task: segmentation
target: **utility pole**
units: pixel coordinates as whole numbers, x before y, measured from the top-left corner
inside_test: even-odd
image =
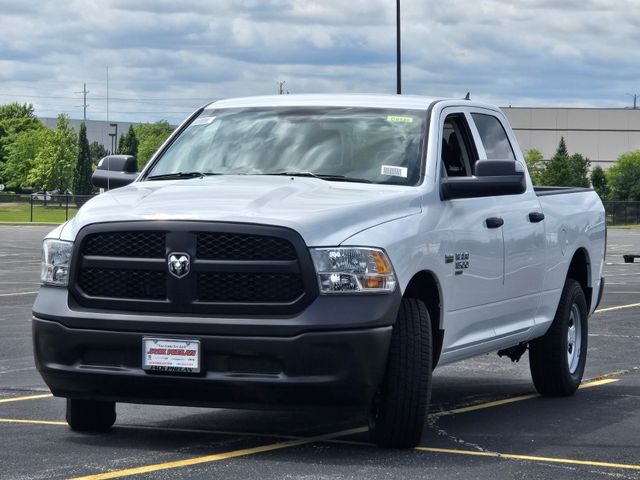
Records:
[[[286,85],[286,81],[279,81],[277,82],[276,82],[278,86],[278,94],[281,95],[286,94],[284,93],[289,94],[289,92],[287,89],[285,93],[285,91],[284,86]]]
[[[87,110],[87,94],[89,93],[86,88],[86,83],[83,83],[83,119],[86,123],[87,118],[87,114],[86,116]]]
[[[633,97],[633,110],[638,109],[637,103],[638,99],[640,96],[640,94],[634,94],[628,93],[626,94],[632,97]]]
[[[87,104],[87,94],[90,93],[86,88],[86,83],[83,83],[83,90],[80,92],[74,92],[79,94],[83,94],[83,106],[82,104],[83,110],[83,121],[85,121],[86,123],[87,117],[87,108],[90,104]]]
[[[400,0],[396,0],[396,17],[397,49],[397,94],[400,95],[401,93],[401,34],[400,11]]]

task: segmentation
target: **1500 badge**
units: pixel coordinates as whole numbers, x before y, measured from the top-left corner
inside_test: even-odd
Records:
[[[462,271],[469,268],[469,259],[470,257],[468,252],[460,252],[462,253],[448,254],[445,255],[445,263],[453,263],[455,260],[455,275],[462,274]]]

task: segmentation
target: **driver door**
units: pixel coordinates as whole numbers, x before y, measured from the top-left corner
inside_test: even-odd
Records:
[[[497,303],[502,299],[504,266],[504,241],[502,227],[486,220],[498,216],[499,209],[495,196],[442,200],[440,227],[449,233],[443,252],[446,272],[445,289],[445,314],[447,318],[442,354],[449,360],[466,357],[483,344],[495,337],[495,322]],[[444,108],[440,121],[441,128],[439,177],[472,177],[474,163],[479,157],[469,119],[464,109]]]

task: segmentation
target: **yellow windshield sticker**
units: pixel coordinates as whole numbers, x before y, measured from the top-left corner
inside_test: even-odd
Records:
[[[413,118],[408,116],[389,115],[387,116],[387,120],[388,122],[401,123],[411,123],[415,120]]]

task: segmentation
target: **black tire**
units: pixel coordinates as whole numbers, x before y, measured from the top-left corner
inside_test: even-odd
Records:
[[[416,446],[420,440],[429,403],[431,391],[432,349],[431,323],[427,308],[422,301],[411,298],[403,298],[393,330],[384,380],[372,403],[369,419],[369,430],[372,439],[378,446],[392,448],[410,448]]]
[[[66,408],[66,420],[72,430],[83,432],[103,432],[109,430],[115,422],[116,416],[115,402],[109,402],[73,399],[68,398]]]
[[[529,347],[530,369],[535,388],[542,396],[572,396],[581,384],[586,362],[588,339],[588,312],[585,295],[579,283],[569,277],[565,283],[556,314],[551,326],[545,335],[531,342]],[[573,338],[573,348],[571,347],[570,332],[572,324],[574,329]]]

